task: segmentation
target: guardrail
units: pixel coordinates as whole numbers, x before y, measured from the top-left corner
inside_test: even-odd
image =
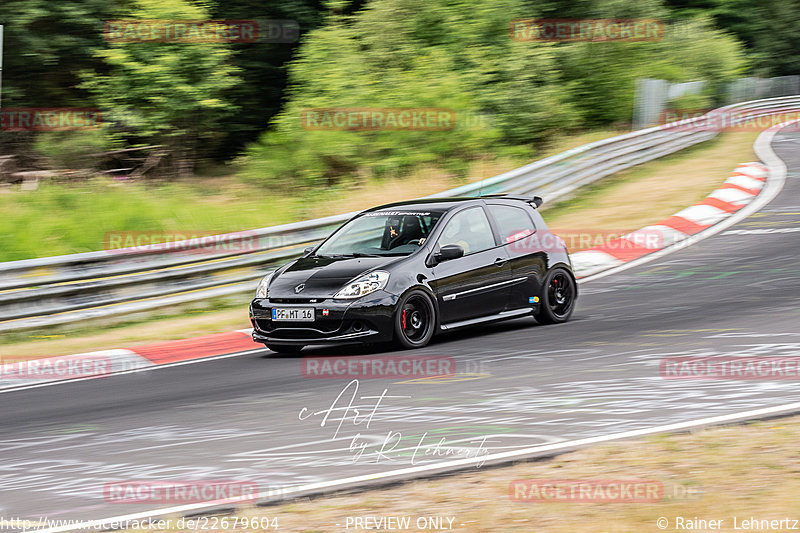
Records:
[[[252,291],[260,278],[280,264],[300,255],[304,247],[323,238],[356,213],[348,213],[329,217],[220,236],[222,242],[249,241],[247,249],[197,253],[206,245],[200,241],[183,241],[169,245],[111,250],[0,263],[0,332],[36,328],[78,322],[94,318],[128,314],[190,302]],[[500,192],[517,193],[535,192],[549,202],[568,194],[577,188],[617,172],[680,150],[714,137],[718,131],[700,126],[707,122],[708,115],[678,123],[645,129],[591,143],[532,163],[497,176],[436,194],[429,197],[470,196]],[[799,95],[734,104],[711,112],[729,116],[753,118],[800,110]]]

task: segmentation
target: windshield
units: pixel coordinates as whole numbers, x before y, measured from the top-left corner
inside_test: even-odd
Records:
[[[409,255],[423,245],[443,213],[439,210],[411,211],[389,210],[366,213],[350,221],[320,246],[314,255],[321,256],[394,256]]]

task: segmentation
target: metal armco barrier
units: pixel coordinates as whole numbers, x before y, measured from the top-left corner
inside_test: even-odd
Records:
[[[322,239],[356,213],[339,215],[221,236],[222,241],[234,241],[245,233],[250,243],[246,248],[207,250],[201,241],[184,241],[170,245],[111,250],[0,263],[0,332],[37,328],[78,322],[94,318],[123,315],[175,305],[254,291],[259,279],[280,264],[300,255],[303,248]],[[433,198],[498,193],[535,193],[549,202],[564,196],[576,189],[617,172],[713,138],[719,132],[699,126],[706,120],[700,117],[677,124],[653,127],[595,142],[540,160],[503,174],[429,196]],[[800,110],[799,95],[740,103],[712,111],[730,116],[753,118]]]

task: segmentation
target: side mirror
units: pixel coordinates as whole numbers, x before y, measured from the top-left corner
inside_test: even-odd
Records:
[[[459,245],[455,244],[450,244],[441,247],[435,255],[436,259],[440,262],[448,260],[456,259],[464,256],[465,251],[463,247]]]
[[[315,246],[308,246],[310,247],[306,247],[303,251],[303,256],[305,256],[312,252],[315,248]]]

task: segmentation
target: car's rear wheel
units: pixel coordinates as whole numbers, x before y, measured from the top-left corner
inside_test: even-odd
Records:
[[[570,317],[574,309],[577,292],[575,281],[567,270],[557,266],[546,275],[543,287],[543,292],[540,298],[541,302],[539,309],[533,315],[540,324],[553,324],[566,322]]]
[[[428,344],[433,335],[436,322],[435,308],[432,300],[428,294],[421,290],[412,290],[401,298],[396,307],[395,317],[394,338],[395,342],[399,347],[407,349],[423,347]]]
[[[303,345],[289,345],[269,344],[265,344],[266,348],[274,352],[284,354],[294,354],[299,353],[303,349]]]

